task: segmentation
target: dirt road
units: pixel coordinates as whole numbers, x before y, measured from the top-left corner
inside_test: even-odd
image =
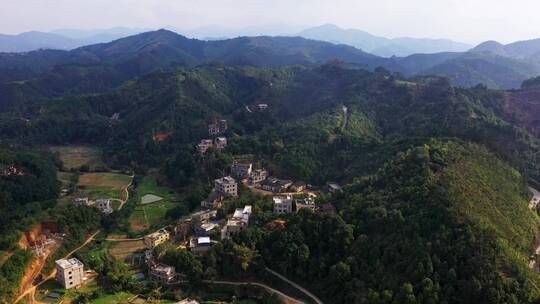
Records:
[[[299,290],[310,298],[316,303],[319,304],[323,304],[323,302],[316,296],[304,288],[292,281],[291,281],[282,275],[266,267],[265,269],[272,274]]]

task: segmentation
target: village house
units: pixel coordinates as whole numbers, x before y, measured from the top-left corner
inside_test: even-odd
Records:
[[[257,104],[257,110],[260,111],[266,111],[268,108],[268,104],[264,103],[259,103],[261,104]]]
[[[286,191],[292,184],[292,180],[284,180],[272,177],[269,177],[264,181],[260,184],[260,188],[263,190],[272,192],[277,193]]]
[[[170,239],[170,235],[168,231],[164,229],[159,229],[161,230],[152,233],[145,236],[143,240],[144,244],[149,248],[153,248],[169,240]]]
[[[211,219],[216,217],[217,213],[217,211],[215,210],[204,210],[193,213],[191,218],[193,223],[196,224],[200,224],[205,222]]]
[[[315,201],[311,198],[304,198],[300,199],[295,199],[296,212],[298,212],[302,209],[309,209],[313,211],[315,211],[316,205],[315,206]]]
[[[197,146],[197,151],[201,154],[205,154],[209,148],[213,147],[213,143],[211,139],[202,139],[198,145]]]
[[[210,232],[217,227],[219,227],[220,226],[216,223],[212,222],[205,222],[195,227],[195,231],[198,236],[209,236]]]
[[[210,237],[193,237],[190,241],[190,245],[189,247],[191,252],[197,254],[202,254],[206,252],[210,249],[211,245],[211,241]]]
[[[338,184],[334,182],[331,182],[327,183],[327,188],[328,192],[333,193],[337,192],[341,190],[341,186]]]
[[[232,217],[228,219],[226,224],[223,228],[221,232],[221,240],[230,237],[230,236],[243,230],[248,227],[249,223],[249,218],[252,212],[252,206],[247,205],[243,208],[236,209]]]
[[[88,197],[81,198],[79,197],[80,198],[76,198],[73,200],[73,204],[77,206],[90,206],[90,202],[88,198]]]
[[[227,144],[227,140],[226,137],[217,137],[216,139],[215,137],[214,145],[216,149],[222,149],[226,148]]]
[[[176,304],[201,304],[198,301],[187,298],[185,299],[175,303]]]
[[[220,194],[227,196],[232,196],[236,197],[237,195],[237,183],[235,179],[229,176],[227,176],[215,180],[214,185],[215,183],[215,191]]]
[[[60,259],[55,262],[56,266],[56,280],[66,289],[75,288],[83,284],[84,280],[84,264],[74,257],[69,259]]]
[[[201,202],[201,208],[208,209],[216,209],[221,208],[224,196],[222,194],[215,191],[212,191],[208,198],[202,201]]]
[[[14,166],[6,166],[8,167],[0,168],[0,176],[6,177],[9,176],[23,176],[24,174],[23,170],[18,168]]]
[[[177,275],[173,266],[157,263],[150,263],[149,266],[149,272],[151,280],[157,282],[161,284],[167,284],[172,283],[174,282]]]
[[[268,173],[266,170],[262,169],[256,169],[258,170],[253,170],[250,175],[248,180],[249,184],[254,185],[258,185],[262,182],[268,177]]]
[[[114,210],[113,211],[111,200],[107,199],[99,199],[95,201],[94,206],[96,208],[101,212],[107,214],[109,214],[113,212]]]
[[[292,212],[292,203],[293,201],[292,197],[288,196],[284,197],[280,196],[277,196],[273,197],[273,213],[276,214],[287,214]]]
[[[235,177],[235,178],[242,179],[247,178],[251,175],[252,171],[252,163],[234,163],[231,167],[231,175]]]
[[[294,192],[301,192],[305,190],[306,188],[306,183],[301,181],[296,181],[290,186],[290,190]]]
[[[218,120],[220,121],[215,121],[212,123],[208,125],[208,132],[210,136],[213,136],[218,135],[225,132],[228,128],[227,120]]]

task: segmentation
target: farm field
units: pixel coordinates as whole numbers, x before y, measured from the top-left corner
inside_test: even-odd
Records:
[[[79,179],[74,196],[81,197],[87,197],[91,200],[102,198],[117,199],[124,199],[124,190],[129,184],[131,180],[131,177],[127,175],[114,173],[85,173],[80,176]]]
[[[90,146],[76,146],[71,145],[67,146],[54,146],[50,147],[51,151],[59,154],[59,156],[62,161],[64,165],[64,170],[77,169],[86,165],[91,170],[97,167],[103,167],[104,165],[101,159],[102,152],[99,148]]]
[[[136,241],[129,241],[113,242],[112,241],[109,249],[109,253],[116,258],[121,260],[128,256],[129,256],[138,251],[142,250],[146,248],[142,240],[138,240]]]
[[[137,207],[131,215],[129,220],[132,231],[136,232],[144,230],[154,225],[159,223],[165,219],[167,211],[179,205],[177,194],[170,188],[158,185],[154,176],[145,176],[140,182],[137,187]],[[159,201],[156,199],[161,198]]]

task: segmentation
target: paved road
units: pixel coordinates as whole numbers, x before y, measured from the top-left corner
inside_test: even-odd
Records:
[[[305,294],[312,299],[315,303],[319,304],[323,304],[323,302],[316,296],[304,288],[292,281],[291,281],[282,275],[266,267],[265,269],[269,272],[276,276],[287,283],[293,286]]]

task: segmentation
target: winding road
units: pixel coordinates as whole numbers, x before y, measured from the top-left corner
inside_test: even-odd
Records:
[[[323,302],[317,297],[306,289],[302,287],[294,282],[288,279],[282,275],[266,267],[265,269],[272,274],[284,281],[290,285],[291,285],[312,299],[315,303],[319,304],[323,304]]]
[[[13,302],[14,304],[20,301],[27,296],[30,295],[31,301],[30,303],[38,303],[35,299],[35,292],[37,288],[38,287],[47,281],[51,279],[54,279],[56,275],[56,268],[54,268],[54,269],[49,275],[44,278],[38,283],[25,291],[19,295],[19,297]],[[71,251],[63,257],[64,259],[69,257],[92,241],[93,241],[96,236],[100,231],[100,229],[93,234],[89,237],[87,238],[85,242],[76,248]]]

